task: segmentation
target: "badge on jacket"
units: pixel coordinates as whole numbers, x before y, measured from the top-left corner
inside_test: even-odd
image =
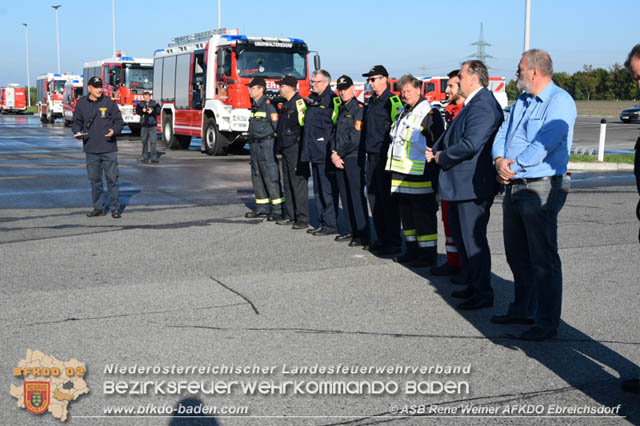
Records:
[[[362,121],[360,120],[356,120],[355,124],[355,128],[357,131],[361,131],[362,127]]]
[[[272,113],[271,116],[271,120],[275,122],[279,121],[278,120],[278,114],[276,113]]]
[[[105,113],[106,115],[107,108],[102,107],[98,109],[101,111],[101,118],[105,118],[106,117]]]

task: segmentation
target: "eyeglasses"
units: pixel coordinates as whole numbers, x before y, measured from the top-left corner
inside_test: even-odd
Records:
[[[377,79],[380,79],[384,77],[382,76],[376,76],[374,77],[369,77],[368,80],[369,82],[373,82]]]

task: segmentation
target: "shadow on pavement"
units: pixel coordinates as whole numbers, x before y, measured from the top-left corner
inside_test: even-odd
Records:
[[[611,340],[601,341],[595,340],[570,324],[561,321],[557,338],[541,342],[533,342],[520,340],[515,337],[530,326],[516,325],[497,325],[489,321],[490,316],[496,313],[503,314],[496,309],[497,303],[494,308],[471,311],[457,310],[459,314],[488,339],[494,343],[513,350],[520,350],[547,368],[571,386],[606,407],[614,407],[621,403],[620,414],[633,424],[640,424],[640,404],[637,395],[622,392],[620,388],[621,380],[640,376],[640,367],[612,349],[606,344],[623,344],[638,347],[640,342],[616,341]],[[428,274],[428,268],[408,268],[430,281],[430,283],[450,306],[454,310],[461,299],[451,298],[451,292],[461,287],[450,284],[448,277],[433,277]],[[492,274],[492,284],[496,301],[510,301],[512,297],[513,282]],[[535,394],[545,393],[549,394],[568,392],[568,388],[535,391]]]

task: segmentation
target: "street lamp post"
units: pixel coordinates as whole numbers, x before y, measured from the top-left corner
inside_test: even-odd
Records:
[[[26,39],[26,56],[27,78],[27,96],[28,106],[31,107],[31,103],[30,98],[31,100],[30,91],[30,80],[29,59],[29,49],[28,28],[28,24],[26,23],[21,24],[25,27]]]
[[[524,51],[528,51],[530,48],[530,21],[531,5],[531,1],[529,0],[525,0],[525,22],[524,45]]]
[[[53,5],[51,6],[56,12],[56,25],[57,45],[57,57],[58,73],[61,73],[60,58],[60,49],[59,30],[58,9],[62,6],[60,5]]]
[[[113,56],[115,59],[116,55],[116,35],[115,16],[115,0],[112,0],[112,18],[113,22],[112,26],[113,32]]]

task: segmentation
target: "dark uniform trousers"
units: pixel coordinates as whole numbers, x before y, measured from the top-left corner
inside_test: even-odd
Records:
[[[493,202],[493,197],[486,199],[476,199],[461,201],[450,201],[449,225],[459,253],[463,269],[467,273],[467,277],[475,297],[486,300],[493,298],[493,291],[491,285],[491,256],[487,238],[487,228],[490,216],[490,209]]]
[[[343,212],[345,227],[345,233],[351,232],[354,238],[359,239],[365,246],[369,241],[369,230],[368,209],[366,199],[364,192],[364,156],[353,156],[344,158],[344,169],[336,169],[336,178],[341,201],[343,208]]]
[[[105,200],[102,177],[103,171],[105,176],[109,195],[109,207],[112,212],[120,209],[119,196],[119,176],[117,155],[117,151],[112,152],[100,153],[86,153],[86,164],[88,176],[91,185],[92,195],[92,201],[94,209],[101,210],[105,209]]]
[[[317,212],[319,219],[319,226],[326,229],[331,232],[337,232],[338,198],[338,191],[336,179],[336,170],[333,164],[323,163],[312,163],[313,181],[313,189]]]
[[[282,200],[278,162],[275,154],[273,137],[268,137],[262,140],[254,140],[250,142],[251,168],[251,179],[256,199],[256,211],[259,213],[269,213],[269,205],[270,199],[272,204],[272,214],[277,215],[282,215]]]
[[[391,197],[396,199],[399,207],[404,237],[407,245],[407,252],[412,251],[421,258],[427,259],[434,263],[437,258],[437,216],[438,206],[435,193],[421,194],[396,193]]]
[[[285,202],[288,217],[301,224],[309,224],[308,188],[308,181],[310,173],[308,163],[304,163],[300,161],[300,145],[296,143],[288,147],[281,149],[282,159],[282,170],[284,186]]]
[[[400,216],[396,198],[390,196],[391,182],[391,176],[385,169],[387,153],[367,153],[366,172],[366,177],[367,195],[373,219],[374,226],[377,236],[378,241],[385,246],[401,247],[402,243],[400,232]]]

